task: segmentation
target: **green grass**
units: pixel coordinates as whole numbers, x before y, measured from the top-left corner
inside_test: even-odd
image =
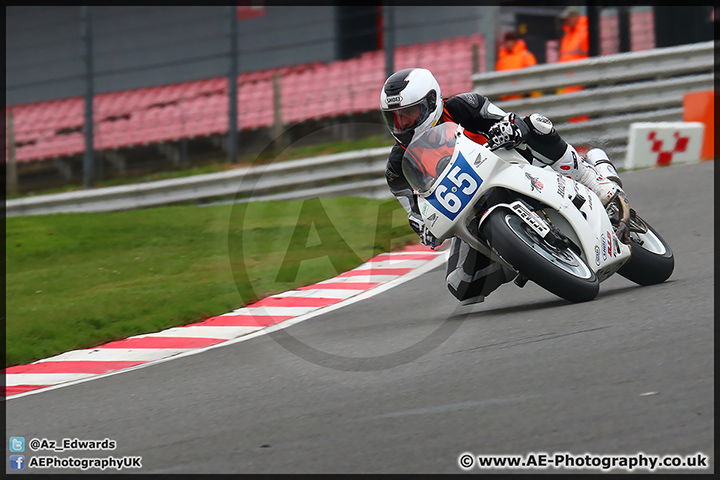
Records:
[[[223,314],[268,295],[324,280],[352,268],[377,254],[418,240],[407,224],[405,213],[395,199],[335,198],[292,202],[264,202],[206,207],[179,206],[108,213],[63,214],[6,218],[6,366],[24,364],[67,351],[95,346],[109,341],[200,321],[210,316]]]
[[[239,156],[237,163],[229,164],[225,156],[220,156],[204,161],[203,164],[181,169],[168,170],[145,174],[130,175],[95,181],[95,187],[104,187],[154,181],[165,179],[220,172],[238,168],[245,168],[254,164],[262,164],[271,161],[286,161],[363,149],[391,146],[394,142],[385,135],[373,135],[365,138],[343,141],[326,142],[310,145],[288,147],[278,155],[268,152],[263,154]],[[82,184],[74,183],[57,187],[36,189],[31,192],[9,195],[5,198],[19,198],[38,195],[61,193],[83,189]]]

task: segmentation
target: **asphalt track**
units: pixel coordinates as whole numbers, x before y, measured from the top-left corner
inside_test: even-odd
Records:
[[[617,275],[602,283],[599,296],[590,303],[570,304],[529,282],[522,290],[511,284],[502,286],[482,304],[460,308],[444,286],[444,266],[384,293],[268,335],[145,368],[6,401],[7,437],[116,440],[116,450],[101,452],[24,452],[27,458],[41,454],[62,457],[142,456],[142,469],[122,472],[157,473],[466,473],[457,463],[461,454],[526,456],[530,453],[652,456],[705,454],[710,468],[699,470],[656,470],[665,473],[714,473],[714,161],[624,173],[623,178],[632,206],[663,235],[673,248],[677,266],[666,283],[642,288]],[[470,473],[555,473],[555,468],[481,470],[475,466]],[[601,469],[567,470],[577,473],[600,473]],[[79,470],[53,469],[45,471],[71,473]]]

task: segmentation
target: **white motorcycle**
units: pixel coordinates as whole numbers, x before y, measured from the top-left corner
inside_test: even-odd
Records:
[[[463,127],[449,121],[430,129],[411,142],[403,158],[402,166],[406,179],[419,195],[419,208],[426,225],[439,241],[457,236],[484,255],[518,273],[515,283],[522,288],[529,279],[556,295],[572,302],[590,301],[599,293],[599,284],[616,272],[641,286],[660,283],[669,278],[674,268],[673,254],[666,241],[631,208],[630,213],[631,247],[619,241],[613,228],[621,218],[622,205],[611,201],[605,209],[599,197],[585,186],[548,168],[533,166],[515,150],[491,150],[465,136]]]

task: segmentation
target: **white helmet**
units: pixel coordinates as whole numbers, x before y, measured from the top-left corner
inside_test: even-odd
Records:
[[[443,105],[440,87],[436,79],[429,70],[422,68],[409,68],[394,73],[386,80],[381,93],[381,112],[386,125],[395,139],[403,145],[408,145],[412,140],[415,134],[420,134],[435,125],[440,118],[443,110]]]

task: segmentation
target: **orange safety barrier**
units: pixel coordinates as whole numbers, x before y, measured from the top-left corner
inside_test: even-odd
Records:
[[[689,122],[694,121],[705,123],[705,129],[701,156],[701,160],[714,159],[714,90],[687,93],[683,96],[683,121]]]

